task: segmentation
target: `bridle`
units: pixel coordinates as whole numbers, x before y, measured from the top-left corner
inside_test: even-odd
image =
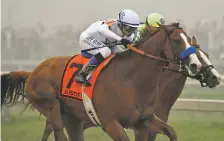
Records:
[[[202,74],[208,70],[214,68],[214,67],[215,66],[211,65],[204,67],[201,68],[200,72],[193,76],[189,74],[189,73],[186,69],[183,62],[177,55],[173,46],[171,42],[172,41],[169,36],[174,30],[179,29],[184,29],[180,27],[174,27],[173,29],[168,32],[165,32],[165,38],[163,42],[162,47],[163,47],[166,40],[168,40],[170,45],[171,49],[172,50],[175,57],[175,59],[173,60],[167,59],[160,56],[150,55],[152,54],[147,53],[144,51],[137,48],[132,45],[128,45],[127,47],[131,50],[139,54],[147,57],[153,59],[165,62],[165,66],[164,64],[162,71],[164,71],[166,69],[170,71],[176,72],[191,78],[198,80],[201,84],[202,87],[207,87],[206,80],[206,79]],[[178,69],[173,69],[169,67],[171,63],[178,66]],[[197,50],[200,50],[200,46],[199,45],[195,45]],[[143,46],[145,44],[144,42]]]
[[[160,56],[150,55],[152,54],[147,53],[144,51],[135,47],[132,45],[128,45],[127,47],[131,50],[137,53],[147,57],[153,59],[165,62],[165,64],[163,68],[166,69],[170,69],[168,70],[174,71],[179,73],[183,73],[185,74],[182,69],[182,61],[179,59],[174,51],[172,44],[169,42],[171,41],[169,37],[169,36],[174,30],[179,29],[183,29],[179,27],[176,27],[174,28],[170,31],[165,33],[165,38],[161,46],[164,47],[164,45],[166,41],[167,40],[168,40],[174,55],[175,55],[175,58],[177,59],[172,60],[164,58]],[[175,70],[171,68],[168,67],[169,64],[174,64],[179,66],[180,67],[179,70]],[[147,41],[145,41],[145,43],[143,45],[147,43]],[[156,34],[155,32],[154,34]]]

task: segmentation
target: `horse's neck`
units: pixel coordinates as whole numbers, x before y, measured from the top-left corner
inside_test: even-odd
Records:
[[[160,94],[160,102],[165,104],[164,105],[170,106],[174,105],[173,104],[177,99],[180,95],[184,88],[186,81],[187,77],[184,75],[173,72],[169,72],[165,74],[167,75],[163,75],[162,79],[164,80],[160,79],[160,83],[161,85],[159,86]],[[163,83],[168,83],[165,85],[163,85]],[[167,77],[170,77],[168,80]],[[173,75],[172,76],[172,77],[169,76]]]
[[[160,71],[157,70],[162,67],[160,66],[165,63],[158,60],[156,60],[145,56],[135,55],[137,54],[133,55],[133,59],[135,57],[136,62],[133,67],[136,71],[135,75],[139,77],[136,77],[137,81],[141,80],[141,82],[148,81],[152,80],[150,78],[155,77],[157,76],[153,76]],[[144,45],[143,43],[143,50],[147,53],[156,56],[160,56],[160,51],[162,43],[161,43],[163,39],[159,37],[161,37],[161,33],[157,33],[159,34],[155,35],[148,39]]]
[[[135,89],[136,97],[139,97],[139,101],[141,101],[141,103],[148,103],[149,99],[153,99],[150,95],[150,90],[154,91],[154,90],[157,86],[157,80],[160,72],[161,72],[164,62],[143,56],[134,52],[131,52],[130,55],[124,58],[119,60],[118,64],[116,66],[117,70],[117,74],[121,75],[117,77],[122,77],[123,79],[122,78],[123,83],[131,83],[130,86]],[[159,56],[159,52],[158,49],[160,49],[162,44],[161,43],[161,39],[157,37],[151,37],[144,46],[148,48],[146,53],[148,53],[152,55]]]
[[[136,86],[139,93],[137,93],[139,100],[141,103],[139,104],[144,104],[141,106],[145,107],[144,105],[154,105],[160,95],[160,85],[163,78],[161,77],[163,72],[162,73],[163,66],[165,62],[160,61],[149,58],[141,58],[141,59],[138,64],[136,64],[135,68],[139,68],[135,75],[134,82],[135,86]],[[143,46],[149,46],[147,53],[149,53],[156,56],[159,56],[161,51],[165,52],[166,49],[166,52],[170,58],[172,55],[171,48],[169,42],[166,37],[164,32],[160,32],[156,34],[154,35],[156,36],[151,37],[151,42],[146,40],[146,44]],[[180,79],[177,78],[180,83],[179,87],[181,89],[180,87],[184,86],[186,79],[186,77],[179,76],[182,78]],[[164,85],[169,85],[171,84],[165,82],[165,81],[161,83],[167,83]],[[167,80],[171,76],[166,76],[168,77]]]
[[[173,104],[179,96],[183,89],[186,82],[187,76],[180,73],[174,72],[170,70],[166,70],[166,68],[164,72],[161,72],[162,77],[160,78],[159,83],[160,102],[163,103],[168,106],[172,106],[172,102]],[[178,70],[179,68],[180,67],[175,64],[170,64],[168,67],[175,70]]]

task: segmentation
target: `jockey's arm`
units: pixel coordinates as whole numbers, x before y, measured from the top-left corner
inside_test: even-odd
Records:
[[[118,41],[120,41],[122,38],[111,31],[109,29],[108,25],[104,24],[103,23],[100,27],[99,25],[98,32],[100,33],[106,37],[108,38],[112,38]]]

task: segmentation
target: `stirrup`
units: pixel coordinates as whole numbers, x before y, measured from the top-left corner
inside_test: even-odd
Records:
[[[91,86],[91,83],[87,80],[86,79],[84,74],[79,74],[75,77],[75,81],[78,83],[82,84],[86,86]]]
[[[78,83],[80,83],[86,86],[91,86],[91,83],[85,78],[94,70],[95,66],[91,66],[88,64],[86,64],[83,68],[77,75],[75,78],[75,81]]]

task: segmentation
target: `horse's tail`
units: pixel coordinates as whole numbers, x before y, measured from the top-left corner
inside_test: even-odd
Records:
[[[4,105],[12,105],[16,104],[19,100],[20,97],[22,99],[19,101],[24,101],[26,97],[25,90],[24,91],[25,87],[26,81],[29,76],[31,72],[19,71],[15,71],[17,72],[1,73],[1,108]]]

